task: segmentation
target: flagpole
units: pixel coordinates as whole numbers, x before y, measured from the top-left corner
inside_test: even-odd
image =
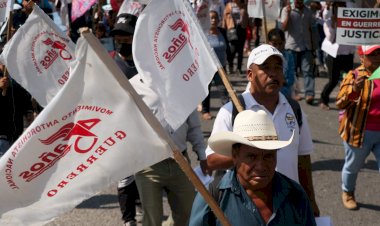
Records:
[[[267,25],[266,15],[265,4],[265,0],[262,0],[262,5],[263,17],[264,27],[264,31],[265,43],[268,43],[267,32],[268,34]]]
[[[217,203],[197,176],[187,161],[179,150],[177,146],[148,107],[130,83],[128,79],[126,79],[123,73],[113,60],[104,49],[104,48],[96,37],[88,30],[81,32],[82,37],[93,47],[98,57],[104,62],[106,66],[112,73],[120,84],[131,96],[147,121],[159,136],[167,142],[173,152],[173,156],[176,161],[195,187],[202,195],[212,210],[223,226],[230,226],[228,221],[219,207]]]
[[[8,19],[7,30],[6,42],[8,42],[12,36],[13,17],[13,6],[9,6],[12,7],[10,10]],[[5,65],[4,64],[4,68],[3,75],[4,77],[9,78],[9,74]],[[4,87],[2,91],[2,96],[6,96],[7,88],[8,87]]]
[[[212,59],[215,65],[217,65],[218,73],[221,78],[226,89],[228,93],[231,98],[232,103],[234,104],[238,111],[239,112],[243,111],[244,109],[241,104],[236,94],[236,93],[231,84],[223,67],[222,67],[220,62],[215,52],[211,46],[210,45],[204,33],[202,28],[199,23],[197,18],[192,9],[190,4],[188,0],[183,0],[183,2],[188,12],[193,19],[194,23],[194,24],[200,32],[199,32],[202,39],[205,45],[207,50],[211,56]]]

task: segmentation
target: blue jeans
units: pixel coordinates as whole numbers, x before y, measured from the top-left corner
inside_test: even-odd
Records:
[[[10,147],[10,143],[9,141],[4,139],[0,139],[0,158],[4,153],[5,155],[5,153]]]
[[[356,181],[358,174],[370,152],[372,152],[376,158],[379,171],[380,171],[380,131],[370,131],[366,130],[364,134],[364,139],[362,148],[357,148],[353,147],[345,142],[343,142],[346,157],[345,158],[345,162],[342,171],[342,190],[348,192],[354,192],[355,190]]]
[[[295,70],[297,70],[297,65],[299,65],[300,63],[301,70],[303,74],[304,80],[304,84],[305,96],[310,96],[314,97],[315,93],[315,79],[313,71],[313,60],[312,51],[310,50],[306,50],[298,52],[291,50],[285,50],[288,54],[292,54],[294,58],[296,67],[295,66]]]

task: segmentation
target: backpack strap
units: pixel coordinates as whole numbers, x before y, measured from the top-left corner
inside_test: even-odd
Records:
[[[298,102],[298,101],[295,100],[289,97],[287,97],[286,95],[284,96],[288,99],[287,100],[291,107],[295,115],[299,128],[301,128],[303,123],[302,118],[302,111],[300,106]],[[299,132],[301,131],[300,129]]]
[[[232,121],[232,128],[234,124],[234,121],[238,113],[239,113],[235,105],[232,102],[233,107],[232,112],[231,123]],[[245,108],[245,101],[242,95],[243,94],[240,94],[237,96],[240,102],[243,107],[244,110]]]

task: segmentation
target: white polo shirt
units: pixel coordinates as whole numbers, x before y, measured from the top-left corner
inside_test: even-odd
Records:
[[[313,146],[312,139],[307,120],[305,112],[302,112],[302,124],[301,133],[299,133],[299,129],[296,117],[290,105],[284,95],[280,93],[279,102],[273,114],[267,110],[264,106],[256,102],[250,92],[246,91],[242,94],[245,102],[245,109],[250,109],[254,111],[261,109],[266,111],[269,116],[271,116],[280,140],[286,140],[290,139],[293,130],[295,130],[292,143],[288,146],[278,151],[277,156],[277,165],[276,170],[281,173],[294,180],[299,182],[298,171],[298,155],[307,155],[312,153],[314,148]],[[232,131],[232,124],[231,120],[232,114],[232,103],[230,102],[222,107],[217,114],[211,134],[223,131]],[[207,156],[215,152],[208,146],[206,150],[206,156]]]

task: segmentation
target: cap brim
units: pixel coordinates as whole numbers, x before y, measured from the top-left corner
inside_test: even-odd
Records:
[[[240,143],[249,146],[265,150],[277,150],[289,145],[292,141],[294,136],[294,129],[293,133],[290,139],[286,141],[271,140],[265,141],[249,141],[245,138],[238,135],[230,131],[226,131],[220,132],[211,136],[208,141],[208,144],[214,152],[222,155],[232,157],[232,145],[236,143]]]
[[[375,51],[375,50],[380,49],[380,46],[375,46],[371,48],[370,48],[365,51],[365,55],[368,55]]]

